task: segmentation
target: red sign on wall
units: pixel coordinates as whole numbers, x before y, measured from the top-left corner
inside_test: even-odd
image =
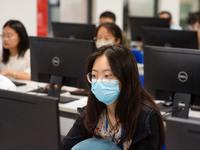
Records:
[[[37,36],[41,36],[46,37],[48,36],[48,0],[37,0]]]

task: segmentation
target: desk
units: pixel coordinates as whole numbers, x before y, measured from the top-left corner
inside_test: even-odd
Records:
[[[60,117],[61,135],[64,136],[68,133],[69,130],[72,126],[78,113],[77,112],[77,108],[85,106],[87,103],[87,97],[83,96],[78,96],[70,95],[70,93],[68,92],[60,94],[63,96],[70,96],[75,97],[78,99],[75,101],[63,104],[60,104],[59,102]],[[26,85],[17,87],[17,90],[20,92],[32,94],[39,95],[45,95],[43,94],[39,94],[31,92],[28,92],[39,87],[42,87],[48,84],[44,83],[40,83],[32,81],[23,81],[21,82],[26,83]],[[200,112],[198,111],[189,110],[189,117],[196,118],[200,118]],[[61,89],[64,89],[68,91],[72,91],[76,89],[77,88],[74,88],[65,86]],[[155,101],[158,105],[158,103],[162,103],[165,101],[161,101],[157,100]],[[162,112],[161,110],[161,114],[163,114],[166,112]]]
[[[190,109],[189,111],[189,115],[188,116],[192,118],[200,118],[200,111],[195,111]],[[155,100],[156,104],[161,104],[165,102],[160,100]],[[165,111],[162,111],[161,109],[161,113],[162,115],[165,114]],[[166,109],[172,109],[170,107],[168,108],[167,106]]]

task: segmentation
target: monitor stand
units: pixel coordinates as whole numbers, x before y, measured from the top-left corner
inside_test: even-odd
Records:
[[[172,115],[173,117],[188,118],[189,110],[190,106],[191,94],[181,93],[175,93],[174,98],[174,102],[173,106],[174,112],[173,110]]]
[[[52,75],[50,79],[50,83],[48,92],[48,96],[58,97],[59,99],[59,103],[65,103],[70,102],[76,100],[77,100],[77,98],[62,96],[60,96],[62,83],[63,79],[61,76],[58,76]]]

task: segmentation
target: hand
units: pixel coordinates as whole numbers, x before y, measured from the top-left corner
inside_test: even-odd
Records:
[[[44,89],[49,89],[50,85],[51,84],[49,84],[45,86]],[[58,85],[56,83],[54,86],[54,89],[57,89],[58,87]]]
[[[14,71],[10,70],[7,70],[0,73],[0,74],[5,76],[9,76],[13,77]]]

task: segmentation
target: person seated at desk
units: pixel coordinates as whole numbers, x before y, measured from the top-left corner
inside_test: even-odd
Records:
[[[114,23],[114,25],[116,21],[116,17],[114,13],[110,11],[106,11],[102,13],[101,14],[99,18],[99,24],[106,23]],[[129,49],[130,47],[130,38],[129,40],[125,32],[124,31],[120,31],[122,32],[122,45],[123,45],[127,48]]]
[[[193,12],[195,13],[190,13],[187,19],[188,29],[193,31],[197,31],[198,39],[199,49],[200,47],[200,12]]]
[[[98,48],[105,45],[112,44],[122,44],[122,36],[120,28],[115,24],[111,23],[104,23],[100,25],[96,28],[95,33],[95,37],[96,47]]]
[[[177,30],[182,30],[182,27],[174,24],[174,22],[173,22],[171,13],[168,11],[163,11],[158,14],[158,18],[169,18],[170,22],[169,21],[170,25],[170,29]]]
[[[24,26],[20,21],[16,20],[9,20],[4,24],[3,29],[3,33],[2,37],[3,43],[3,48],[2,53],[0,56],[0,74],[9,77],[17,79],[28,80],[30,80],[30,56],[29,43],[29,39],[26,30]]]
[[[114,142],[120,149],[149,150],[161,150],[164,142],[164,127],[162,117],[159,110],[152,97],[145,89],[143,89],[140,83],[138,70],[136,61],[131,51],[119,45],[107,45],[101,47],[89,56],[87,62],[87,77],[90,88],[87,104],[85,108],[83,108],[75,123],[67,135],[63,140],[61,146],[61,150],[69,150],[74,146],[81,144],[81,141],[87,140],[91,138],[99,139],[103,138]],[[93,148],[95,150],[95,144]]]
[[[0,75],[0,89],[2,89],[16,91],[16,87],[14,83],[6,77],[2,75]]]

